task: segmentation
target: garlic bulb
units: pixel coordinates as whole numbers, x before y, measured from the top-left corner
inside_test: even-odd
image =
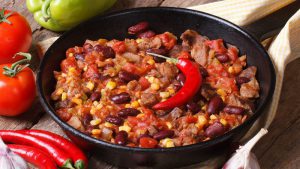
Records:
[[[0,169],[28,169],[28,167],[26,161],[18,155],[11,151],[5,144],[0,137]]]
[[[258,161],[253,153],[251,153],[251,150],[261,137],[265,135],[268,131],[265,129],[261,129],[256,135],[243,146],[240,147],[234,154],[225,164],[222,169],[260,169],[260,167]]]

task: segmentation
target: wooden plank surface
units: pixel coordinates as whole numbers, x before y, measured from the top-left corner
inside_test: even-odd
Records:
[[[285,74],[283,87],[277,115],[274,121],[270,127],[268,135],[264,137],[254,149],[254,151],[258,158],[262,169],[300,169],[300,136],[299,132],[300,128],[300,68],[300,59],[299,59],[288,65]],[[0,117],[0,129],[10,129],[33,128],[44,129],[63,135],[62,131],[54,121],[44,112],[39,104],[38,100],[36,100],[33,107],[26,113],[20,117],[14,118]],[[119,0],[115,6],[109,11],[114,11],[124,9],[138,7],[163,6],[184,7],[211,2],[217,0]],[[12,0],[0,0],[0,5],[19,12],[28,19],[33,32],[33,43],[32,52],[36,53],[34,46],[37,42],[47,39],[54,36],[58,36],[59,34],[47,30],[40,27],[34,20],[32,16],[26,8],[25,0],[15,0],[14,4]],[[91,157],[90,162],[90,169],[115,169],[116,167],[109,165],[94,157]],[[35,69],[37,66],[38,58],[35,58]]]

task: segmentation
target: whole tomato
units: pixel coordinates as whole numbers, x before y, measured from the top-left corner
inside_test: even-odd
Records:
[[[27,56],[27,58],[19,61],[13,64],[0,64],[0,94],[1,92],[0,99],[0,115],[7,116],[15,116],[20,114],[24,112],[29,109],[35,97],[36,93],[35,84],[35,80],[33,71],[25,65],[25,66],[20,64],[26,63],[30,60],[31,56],[28,54],[17,53],[20,55]]]
[[[31,29],[28,23],[25,18],[16,12],[12,12],[8,10],[0,9],[0,38],[1,36],[0,45],[0,64],[9,63],[13,63],[13,62],[21,59],[21,57],[20,56],[13,58],[14,55],[18,52],[27,52],[29,49],[31,45],[32,39],[32,34]]]

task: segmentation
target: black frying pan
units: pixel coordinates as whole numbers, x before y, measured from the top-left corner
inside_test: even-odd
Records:
[[[38,91],[42,105],[46,111],[66,132],[72,139],[93,148],[92,150],[105,161],[118,166],[131,167],[146,165],[158,168],[172,168],[197,163],[227,152],[231,143],[239,140],[249,129],[255,121],[262,113],[267,104],[270,100],[274,91],[275,81],[275,71],[269,56],[261,44],[251,35],[241,28],[229,22],[217,17],[205,13],[184,9],[163,7],[165,8],[140,8],[127,10],[103,16],[96,17],[78,26],[62,35],[47,51],[40,65],[37,75],[37,81]],[[235,45],[239,48],[241,55],[246,54],[248,59],[248,65],[254,65],[258,67],[257,77],[261,88],[260,97],[257,102],[255,113],[246,122],[221,136],[205,142],[187,146],[164,149],[159,148],[155,149],[146,149],[125,147],[98,140],[80,132],[61,120],[56,114],[50,99],[51,92],[54,91],[55,81],[53,74],[53,70],[60,70],[59,64],[65,57],[65,51],[70,47],[77,45],[82,45],[86,39],[90,39],[95,40],[99,38],[114,39],[123,39],[128,37],[127,30],[128,27],[141,21],[148,21],[155,32],[160,33],[167,31],[174,33],[178,37],[187,29],[191,29],[195,30],[211,39],[222,38],[227,43]]]

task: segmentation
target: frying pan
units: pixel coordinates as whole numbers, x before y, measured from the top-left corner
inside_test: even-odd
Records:
[[[275,81],[275,71],[269,56],[261,44],[249,33],[245,30],[225,20],[209,14],[191,10],[178,8],[160,7],[158,8],[140,8],[132,9],[96,17],[88,21],[83,23],[62,35],[48,50],[42,60],[37,75],[37,85],[41,103],[47,113],[58,123],[71,139],[78,143],[79,142],[86,147],[91,148],[93,152],[103,160],[111,164],[124,167],[149,166],[157,168],[173,168],[198,163],[227,152],[233,142],[237,142],[249,129],[255,121],[263,112],[271,98],[274,91]],[[60,63],[65,57],[65,51],[69,48],[78,45],[82,45],[86,39],[90,39],[95,40],[99,38],[114,39],[123,39],[129,36],[126,31],[128,27],[141,21],[148,21],[155,32],[160,33],[167,31],[174,33],[178,37],[187,29],[192,29],[212,39],[222,38],[227,43],[235,45],[239,48],[241,55],[247,54],[247,65],[254,65],[258,67],[257,78],[261,87],[260,97],[257,101],[255,113],[244,123],[221,136],[208,141],[186,146],[163,149],[164,148],[147,149],[128,147],[113,144],[96,139],[85,134],[75,129],[66,123],[57,116],[50,98],[51,94],[54,90],[56,82],[53,75],[53,70],[60,71]],[[280,24],[271,23],[268,27],[268,32],[277,28]],[[259,30],[257,35],[261,38],[262,32],[267,30]],[[258,30],[254,27],[248,26],[248,30]]]

